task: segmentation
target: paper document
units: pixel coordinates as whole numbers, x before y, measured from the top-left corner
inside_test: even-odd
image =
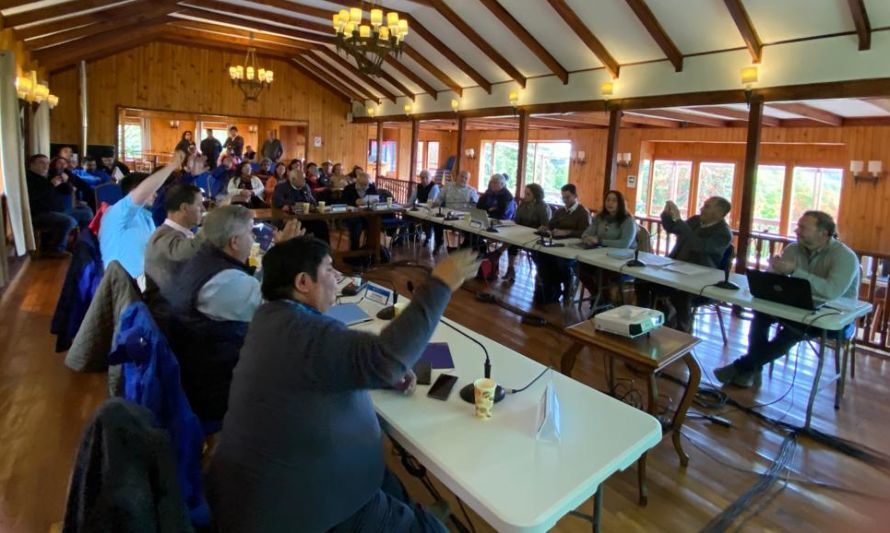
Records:
[[[689,275],[698,275],[705,274],[713,270],[702,266],[688,263],[679,263],[675,262],[669,264],[664,267],[664,270]]]
[[[641,252],[638,258],[648,266],[657,266],[661,267],[669,265],[675,262],[674,260],[669,258],[649,253]]]

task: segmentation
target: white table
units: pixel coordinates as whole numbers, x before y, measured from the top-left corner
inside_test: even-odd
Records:
[[[407,397],[394,391],[374,391],[372,397],[378,414],[384,422],[386,431],[429,470],[451,491],[498,531],[546,531],[590,497],[596,496],[595,503],[601,501],[599,486],[614,473],[625,469],[661,440],[661,426],[655,418],[553,370],[521,394],[510,394],[495,406],[492,420],[482,421],[475,418],[473,406],[459,399],[459,388],[483,375],[484,355],[479,347],[441,323],[432,338],[433,342],[448,342],[456,369],[446,371],[460,377],[447,401],[443,402],[427,397],[428,386],[419,386],[414,395]],[[489,352],[492,364],[492,378],[509,390],[525,386],[544,370],[544,366],[468,329],[449,321],[453,325],[482,342]],[[535,438],[538,406],[546,385],[551,379],[556,387],[561,413],[561,441],[557,443],[539,441]],[[387,322],[377,319],[354,327],[367,331],[378,332]],[[365,300],[359,304],[373,317],[381,305]],[[441,371],[433,371],[433,383]]]
[[[694,269],[695,273],[679,273],[663,267],[650,266],[642,267],[626,267],[627,258],[608,257],[610,253],[621,249],[601,248],[586,250],[576,247],[579,239],[565,239],[566,246],[561,248],[548,248],[535,245],[533,241],[534,229],[516,226],[500,229],[499,233],[490,233],[482,229],[470,226],[466,220],[446,222],[423,210],[406,212],[409,216],[442,224],[461,230],[482,235],[490,239],[521,246],[559,257],[576,260],[583,264],[630,275],[643,280],[750,309],[808,326],[821,329],[821,341],[819,346],[817,368],[806,411],[805,428],[809,428],[816,394],[819,388],[827,342],[830,336],[840,348],[844,329],[855,321],[871,312],[873,308],[871,303],[845,298],[832,300],[819,310],[811,311],[752,297],[748,287],[747,278],[741,274],[730,273],[730,281],[739,286],[739,290],[718,289],[712,285],[725,278],[722,270],[676,261],[672,263]],[[844,373],[847,363],[845,359],[840,372],[831,381],[837,382],[835,408],[839,407],[837,398],[843,394]],[[665,258],[646,253],[639,253],[642,262],[654,263]]]

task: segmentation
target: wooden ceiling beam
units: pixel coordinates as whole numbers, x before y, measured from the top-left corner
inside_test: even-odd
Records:
[[[890,112],[890,98],[878,97],[872,97],[868,98],[861,98],[860,100],[875,106],[887,112]]]
[[[198,12],[205,11],[202,17],[245,27],[253,26],[259,28],[262,24],[265,31],[272,31],[264,28],[279,28],[270,24],[264,24],[267,20],[271,20],[292,26],[295,28],[281,27],[277,31],[283,35],[287,35],[312,42],[328,44],[334,44],[335,39],[332,33],[324,34],[295,29],[302,26],[306,21],[271,13],[266,11],[239,6],[233,12],[232,5],[214,0],[189,0],[181,6],[192,8]],[[233,15],[222,14],[217,11],[229,12]],[[197,16],[192,11],[189,16]]]
[[[864,0],[846,0],[851,11],[852,18],[858,35],[858,51],[869,50],[871,45],[871,28],[866,8],[864,4]]]
[[[416,96],[411,89],[410,89],[393,76],[384,70],[383,71],[382,64],[378,75],[385,81],[403,93],[401,94],[412,100],[412,102],[416,101]],[[435,94],[431,96],[435,96]]]
[[[689,109],[719,116],[729,119],[735,120],[739,120],[747,122],[750,113],[741,110],[719,106],[696,106]],[[762,126],[775,127],[780,125],[779,119],[775,117],[771,117],[764,115],[761,120]]]
[[[480,0],[481,3],[506,27],[512,32],[515,37],[519,40],[547,66],[553,74],[559,78],[564,85],[568,83],[569,73],[548,50],[539,43],[523,25],[518,21],[496,0]]]
[[[300,50],[307,50],[313,48],[313,45],[297,40],[269,35],[260,34],[261,39],[254,33],[251,41],[251,31],[203,23],[190,20],[178,19],[171,20],[168,16],[168,26],[187,32],[195,32],[202,35],[212,35],[219,39],[230,39],[241,47],[242,54],[247,46],[252,46],[259,51],[265,50],[289,53],[295,53]]]
[[[403,52],[409,57],[430,73],[448,87],[459,96],[462,96],[463,88],[453,80],[445,73],[439,69],[423,55],[405,43],[403,46]],[[490,84],[489,86],[489,94],[490,92]]]
[[[712,127],[727,127],[727,122],[720,119],[676,111],[670,110],[651,110],[647,109],[643,110],[626,111],[625,114],[652,116],[672,120],[693,124]]]
[[[238,6],[237,11],[232,12],[231,8],[225,3],[214,0],[178,0],[184,4],[188,3],[205,10],[226,11],[235,15],[241,14],[265,21],[272,19],[277,22],[284,22],[296,29],[318,32],[325,35],[333,35],[333,31],[330,25],[299,18],[282,15],[246,6]],[[285,0],[281,0],[285,3],[294,6],[301,6]]]
[[[841,126],[843,122],[843,117],[802,103],[766,103],[765,105],[771,108],[801,116],[805,118],[834,126]]]
[[[16,38],[21,39],[28,39],[53,33],[59,31],[112,20],[123,20],[135,13],[139,13],[145,6],[134,3],[123,4],[123,5],[67,18],[60,20],[43,19],[32,24],[25,28],[15,30]],[[157,6],[149,4],[157,12]]]
[[[118,28],[122,22],[148,24],[166,16],[165,10],[160,10],[152,4],[145,4],[126,11],[126,14],[119,14],[108,18],[101,22],[69,30],[59,32],[24,42],[30,50],[36,50],[57,45],[61,43],[87,37]],[[69,45],[77,45],[77,43],[70,43]]]
[[[667,34],[650,9],[644,0],[626,0],[627,4],[632,10],[654,40],[665,54],[674,67],[676,72],[681,72],[683,65],[683,56],[677,47]]]
[[[346,69],[363,82],[376,90],[382,94],[393,103],[397,103],[396,96],[393,92],[384,87],[370,76],[360,72],[357,67],[350,63],[349,60],[339,55],[326,47],[318,47],[312,51],[323,54],[332,62]]]
[[[622,124],[631,124],[654,127],[665,128],[679,128],[682,123],[672,120],[671,120],[646,116],[639,116],[626,113],[621,118]]]
[[[588,27],[569,6],[565,0],[548,0],[549,4],[582,41],[594,54],[604,66],[613,79],[618,77],[620,68],[619,64],[603,45],[595,36]]]
[[[481,51],[502,70],[518,83],[522,88],[526,87],[527,81],[526,77],[511,63],[492,46],[456,13],[442,0],[430,0],[434,9],[467,38],[469,42]],[[565,72],[566,79],[563,83],[567,83],[567,72]],[[517,21],[516,27],[521,28]],[[502,23],[508,24],[503,19]],[[530,33],[527,37],[531,38]]]
[[[73,65],[82,60],[91,60],[112,55],[134,47],[140,46],[157,38],[163,32],[162,23],[147,28],[142,25],[124,26],[117,30],[96,35],[81,47],[66,47],[65,51],[55,50],[60,47],[53,47],[36,52],[33,56],[41,66],[52,72]]]
[[[435,100],[437,100],[438,92],[435,88],[405,65],[401,63],[391,55],[387,55],[384,60],[397,70],[404,76],[420,87]]]
[[[287,10],[294,13],[324,19],[322,20],[330,21],[333,14],[330,10],[297,3],[286,0],[249,0],[250,3],[261,5],[269,7],[274,7]],[[328,25],[326,31],[333,33],[333,28]],[[272,16],[277,16],[277,13],[271,13]]]
[[[760,63],[762,56],[762,43],[753,25],[747,12],[742,4],[741,0],[724,0],[725,4],[747,47],[752,58],[752,63]]]
[[[594,122],[567,120],[568,119],[549,117],[530,117],[531,126],[538,125],[555,128],[580,129],[602,127],[603,124]]]
[[[320,44],[305,39],[299,34],[295,34],[293,29],[273,25],[246,19],[212,13],[198,9],[183,8],[178,10],[176,14],[201,19],[196,20],[178,17],[174,17],[177,21],[188,22],[193,22],[197,24],[212,25],[218,27],[220,31],[239,30],[248,32],[254,30],[255,36],[264,39],[270,39],[273,34],[285,37],[297,44],[301,44],[308,49]]]
[[[381,99],[372,93],[366,88],[349,76],[343,73],[341,70],[322,60],[318,56],[311,53],[307,50],[299,53],[296,58],[310,65],[325,75],[331,84],[342,85],[353,94],[356,100],[363,102],[370,100],[380,105]],[[334,80],[348,80],[350,83],[338,83]],[[311,70],[307,65],[306,70]]]
[[[213,31],[205,31],[194,27],[172,23],[165,26],[171,35],[184,39],[193,38],[202,42],[228,46],[226,49],[241,55],[250,42],[249,38],[230,34],[224,34]],[[302,49],[254,41],[254,47],[260,57],[265,56],[289,61]]]
[[[122,0],[78,0],[27,11],[4,17],[3,23],[5,28],[12,28],[45,20],[78,13],[87,10],[97,8],[107,8]]]
[[[349,90],[341,85],[333,83],[323,78],[301,65],[297,60],[292,58],[289,64],[294,68],[308,77],[318,84],[334,94],[339,96],[345,101],[350,104],[355,98],[351,95]]]

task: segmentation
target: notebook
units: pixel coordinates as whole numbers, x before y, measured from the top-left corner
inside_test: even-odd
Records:
[[[352,303],[340,304],[331,307],[324,314],[341,322],[348,326],[354,325],[372,320],[370,316],[356,304]]]
[[[418,362],[428,362],[433,369],[453,369],[454,365],[451,353],[448,344],[443,342],[430,342],[427,346],[423,354]]]

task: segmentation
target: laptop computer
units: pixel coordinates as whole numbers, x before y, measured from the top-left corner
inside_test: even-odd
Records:
[[[809,310],[815,310],[821,307],[822,303],[816,303],[813,298],[811,285],[808,280],[771,272],[765,272],[754,269],[747,269],[746,273],[750,292],[755,297],[798,308]]]

